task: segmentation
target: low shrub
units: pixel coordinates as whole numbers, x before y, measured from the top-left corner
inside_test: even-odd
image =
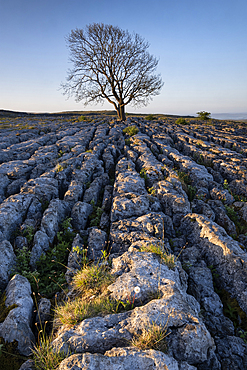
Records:
[[[177,119],[175,123],[181,125],[186,125],[189,123],[183,118],[181,117]]]
[[[152,114],[149,115],[144,118],[149,121],[155,120],[158,118]]]
[[[124,129],[123,128],[123,133],[125,134],[129,134],[127,135],[132,136],[138,133],[139,132],[138,128],[134,125],[135,126],[129,126]]]
[[[78,122],[87,121],[87,118],[85,116],[81,115],[82,116],[79,116],[77,120]]]

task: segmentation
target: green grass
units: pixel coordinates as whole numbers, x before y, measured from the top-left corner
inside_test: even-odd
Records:
[[[96,316],[100,314],[101,315],[113,313],[117,313],[122,302],[111,298],[105,292],[108,286],[114,282],[116,278],[112,275],[110,273],[108,266],[104,264],[100,264],[92,265],[85,265],[84,268],[76,273],[73,279],[72,284],[75,294],[75,298],[64,303],[56,307],[55,314],[56,316],[62,324],[73,325],[87,318]]]
[[[179,178],[179,179],[187,185],[190,185],[191,184],[191,180],[189,176],[189,175],[182,171],[176,170],[178,171],[176,171]]]
[[[138,133],[139,132],[138,128],[134,125],[135,126],[129,126],[124,129],[123,128],[123,133],[125,134],[129,134],[127,135],[132,136]]]
[[[188,120],[187,122],[184,118],[181,117],[179,118],[175,121],[176,124],[181,125],[187,125],[188,124]]]
[[[151,114],[148,115],[144,118],[149,121],[156,120],[157,118],[155,115]]]
[[[33,359],[35,366],[35,370],[57,370],[60,364],[64,358],[69,357],[63,353],[58,352],[54,351],[51,345],[52,340],[51,337],[44,335],[42,339],[40,341],[38,345],[34,346],[34,349],[32,350],[33,354]]]
[[[177,258],[172,254],[167,251],[164,250],[163,243],[161,242],[159,242],[155,244],[149,243],[151,244],[143,244],[140,249],[141,252],[148,252],[153,253],[160,257],[161,261],[168,266],[169,269],[173,269],[176,265],[176,260]]]
[[[94,317],[100,315],[104,315],[118,313],[121,302],[110,298],[109,296],[95,296],[93,295],[86,298],[82,297],[78,297],[73,300],[65,302],[64,304],[56,307],[55,311],[55,315],[60,322],[64,325],[73,326],[87,318]]]
[[[168,349],[166,338],[170,333],[167,332],[167,325],[165,325],[165,327],[160,326],[153,322],[153,323],[142,330],[141,334],[137,335],[135,335],[131,342],[131,345],[137,347],[142,350],[151,349],[157,350],[166,353]]]
[[[87,266],[83,269],[77,272],[73,279],[73,287],[77,290],[82,294],[96,294],[103,293],[107,286],[114,282],[115,279],[113,275],[111,275],[108,269],[104,265],[100,265],[96,264],[97,265],[93,265]]]
[[[16,259],[16,266],[12,273],[13,276],[17,272],[28,279],[34,292],[50,298],[59,290],[63,289],[66,283],[65,275],[68,256],[75,234],[70,223],[71,219],[67,218],[60,224],[60,230],[57,234],[54,244],[45,254],[42,254],[37,264],[37,269],[32,272],[29,265],[31,253],[27,246],[16,251],[17,258]]]

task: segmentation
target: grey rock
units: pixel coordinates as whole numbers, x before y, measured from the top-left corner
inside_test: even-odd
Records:
[[[44,201],[49,201],[54,198],[58,198],[58,181],[52,178],[47,177],[43,176],[45,177],[41,177],[34,179],[32,179],[25,183],[21,189],[21,193],[29,194],[33,194],[34,195],[41,201],[46,202]]]
[[[80,230],[85,229],[87,223],[88,217],[93,211],[93,207],[89,204],[84,202],[80,202],[80,201],[73,206],[71,214],[72,222],[71,220],[72,225],[75,229]]]
[[[223,305],[218,295],[214,291],[213,281],[211,271],[205,266],[201,262],[201,266],[191,267],[189,270],[189,284],[188,293],[193,295],[201,305],[203,311],[204,321],[208,329],[212,335],[219,335],[223,336],[230,335],[234,335],[234,327],[232,322],[227,318],[223,314]]]
[[[102,251],[104,251],[106,246],[107,238],[107,233],[102,230],[96,228],[92,228],[89,232],[88,241],[88,247],[87,256],[90,260],[94,260],[95,262],[99,262],[102,257]]]
[[[146,183],[148,187],[152,187],[154,183],[155,183],[164,179],[164,176],[162,170],[163,165],[157,160],[153,154],[147,151],[147,152],[141,155],[136,162],[137,166],[139,170],[144,170],[147,177]]]
[[[54,199],[50,202],[49,206],[44,213],[41,223],[41,231],[43,231],[47,234],[50,243],[53,243],[54,238],[56,235],[59,229],[59,224],[63,221],[61,220],[65,219],[69,212],[69,208],[68,204],[64,201],[59,199]]]
[[[110,148],[106,148],[102,156],[104,162],[105,168],[106,174],[107,172],[110,176],[114,175],[115,165],[114,158],[109,149]]]
[[[129,219],[125,220],[121,220],[117,222],[114,222],[111,224],[110,237],[112,253],[116,253],[123,248],[125,252],[131,244],[139,240],[143,241],[147,240],[149,243],[156,242],[162,240],[163,236],[174,236],[174,232],[171,220],[168,216],[164,215],[161,211],[161,213],[149,213],[145,215],[141,216],[137,218],[133,217]]]
[[[239,213],[240,216],[245,223],[247,223],[247,203],[245,202],[244,201],[243,205],[240,210]]]
[[[121,158],[118,162],[116,166],[115,172],[116,174],[116,178],[121,173],[125,173],[127,171],[134,171],[135,173],[135,165],[131,159]]]
[[[45,327],[45,322],[49,322],[51,318],[51,303],[49,299],[42,297],[39,302],[38,309],[38,311],[36,315],[36,322],[40,325],[42,329]]]
[[[13,248],[10,242],[6,240],[5,240],[1,242],[0,243],[0,287],[1,291],[4,290],[9,280],[10,275],[13,268],[15,266],[16,258]]]
[[[1,174],[0,175],[0,197],[5,197],[5,192],[7,188],[10,183],[10,181],[7,175]]]
[[[84,194],[83,201],[85,203],[89,203],[92,201],[94,201],[95,206],[96,205],[98,200],[99,195],[102,188],[102,179],[101,177],[97,177],[90,185],[90,187],[86,190]]]
[[[234,201],[234,197],[230,194],[228,190],[221,190],[217,188],[213,188],[210,192],[211,198],[215,200],[220,200],[225,203],[229,205],[233,203]]]
[[[155,299],[141,307],[137,307],[133,310],[125,313],[87,319],[69,329],[62,327],[59,332],[57,337],[52,344],[55,349],[67,353],[70,351],[79,353],[90,352],[94,352],[103,353],[107,350],[111,349],[115,346],[120,346],[127,342],[127,344],[136,333],[140,333],[145,330],[154,323],[163,328],[165,327],[171,334],[167,337],[168,343],[168,354],[178,360],[187,362],[191,365],[199,364],[207,360],[208,351],[215,348],[213,340],[204,325],[200,320],[198,314],[198,306],[192,296],[189,300],[186,294],[179,291],[175,286],[169,285],[162,299]],[[189,305],[193,302],[193,308]]]
[[[83,369],[94,370],[98,369],[105,370],[111,369],[126,370],[140,370],[138,369],[147,370],[161,369],[168,370],[180,370],[178,363],[175,359],[161,352],[153,350],[148,350],[142,351],[132,347],[127,347],[123,348],[114,348],[107,352],[103,355],[99,354],[92,354],[88,353],[84,354],[75,354],[62,361],[59,367],[59,370],[70,370]],[[181,369],[191,370],[196,369],[196,368],[187,364],[187,366]]]
[[[0,231],[2,232],[3,238],[9,240],[17,226],[21,224],[24,217],[31,203],[33,196],[29,194],[20,194],[16,195],[13,195],[6,199],[0,206]]]
[[[104,212],[103,212],[101,216],[100,223],[100,229],[105,230],[103,231],[107,231],[109,229],[110,223],[110,215],[108,213]]]
[[[49,239],[47,235],[44,231],[39,230],[35,233],[33,243],[33,247],[31,251],[30,260],[30,265],[34,270],[36,267],[36,263],[40,258],[42,254],[46,252],[49,248],[50,244],[49,243]]]
[[[8,198],[11,194],[12,195],[16,194],[20,192],[20,189],[26,181],[26,178],[20,178],[18,179],[13,181],[7,186],[7,190],[6,194]]]
[[[170,156],[179,166],[181,171],[185,171],[184,172],[189,174],[192,180],[192,184],[198,187],[207,187],[213,180],[213,176],[209,173],[205,167],[196,163],[188,157],[184,156],[180,154],[176,154],[171,152]]]
[[[33,199],[28,209],[27,216],[28,219],[33,219],[31,220],[39,221],[41,220],[43,211],[47,203],[47,207],[48,205],[48,201],[40,201],[36,198],[33,198]]]
[[[71,250],[68,257],[67,270],[65,274],[65,277],[68,284],[72,282],[73,277],[79,269],[81,269],[83,265],[83,253],[87,251],[84,248],[83,241],[79,234],[77,234],[73,241]]]
[[[137,172],[128,169],[124,172],[119,173],[116,179],[114,186],[114,190],[113,197],[115,198],[116,196],[121,197],[125,197],[129,195],[127,194],[132,194],[138,196],[142,195],[146,195],[147,193],[145,186],[145,182],[143,178],[141,178]]]
[[[193,213],[203,214],[204,215],[210,219],[210,220],[214,221],[215,219],[215,214],[214,212],[208,203],[206,203],[202,200],[198,199],[194,199],[191,205]]]
[[[122,219],[129,218],[135,216],[140,216],[147,213],[150,205],[149,198],[147,195],[143,195],[137,196],[134,194],[129,193],[128,198],[120,197],[116,197],[113,199],[113,203],[111,213],[111,221],[114,222]]]
[[[28,163],[24,163],[27,161],[18,160],[14,160],[16,161],[11,161],[4,163],[0,165],[0,174],[6,175],[11,179],[13,180],[21,178],[26,178],[28,174],[32,171],[32,166],[28,165]],[[31,155],[27,156],[30,157],[30,156]]]
[[[167,294],[170,286],[176,286],[177,289],[185,292],[187,288],[187,284],[182,279],[181,281],[179,271],[177,268],[171,269],[164,263],[153,253],[141,252],[132,251],[135,243],[128,249],[130,250],[119,257],[112,260],[112,274],[118,276],[117,280],[107,288],[113,298],[123,301],[127,301],[129,296],[137,302],[146,302],[153,296],[157,295],[160,297]],[[136,287],[138,287],[138,293],[134,292]]]
[[[156,195],[162,205],[162,209],[164,213],[172,218],[176,226],[179,223],[181,218],[186,214],[190,212],[190,204],[188,200],[187,194],[185,192],[182,188],[182,186],[180,182],[177,178],[173,177],[169,177],[165,180],[161,181],[154,185],[154,188],[156,192]]]
[[[27,356],[31,355],[31,349],[35,343],[35,339],[33,334],[30,328],[32,316],[33,305],[33,301],[31,297],[31,288],[30,284],[26,278],[20,275],[15,275],[10,281],[6,289],[6,299],[5,304],[7,307],[11,305],[16,304],[18,307],[12,309],[2,324],[0,324],[0,336],[4,338],[4,340],[8,342],[13,342],[15,339],[18,343],[18,349],[21,354]]]
[[[227,231],[229,235],[236,235],[237,233],[236,227],[233,221],[228,217],[226,209],[220,200],[210,200],[209,199],[208,204],[213,210],[215,214],[215,221]]]
[[[35,370],[35,362],[32,360],[28,360],[26,361],[25,361],[22,365],[19,370]]]
[[[23,248],[28,246],[28,242],[26,237],[22,236],[17,236],[15,240],[14,244],[17,249],[23,249]]]
[[[231,336],[226,336],[223,338],[215,337],[215,341],[217,348],[217,353],[220,358],[222,367],[223,368],[228,370],[233,369],[247,369],[247,346],[242,339],[237,337]]]
[[[232,296],[236,298],[241,308],[247,313],[247,257],[245,252],[241,248],[238,242],[234,240],[228,235],[224,229],[204,216],[196,214],[189,214],[182,219],[181,230],[185,233],[190,244],[196,244],[208,265],[213,265],[220,280],[223,288],[227,290]]]
[[[111,208],[112,200],[112,195],[113,187],[111,185],[107,185],[105,188],[103,196],[102,204],[102,208],[104,211],[109,212]]]
[[[129,147],[126,147],[126,155],[127,159],[130,160],[134,163],[135,163],[137,158],[138,158],[138,154],[131,150],[128,150],[127,148]]]
[[[71,205],[71,209],[75,203],[81,198],[84,190],[84,187],[82,183],[78,181],[74,180],[72,180],[64,196],[64,200]]]
[[[235,179],[237,180],[234,180],[229,183],[229,187],[233,194],[242,195],[242,196],[247,197],[247,183],[245,179],[240,179],[242,180]]]

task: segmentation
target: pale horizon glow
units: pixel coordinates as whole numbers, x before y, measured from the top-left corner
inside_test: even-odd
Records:
[[[147,0],[125,1],[124,5],[112,0],[107,1],[107,5],[101,0],[92,0],[88,2],[84,0],[45,0],[41,2],[28,0],[0,0],[1,21],[0,26],[0,82],[0,109],[40,113],[51,113],[67,111],[100,110],[114,110],[114,106],[106,102],[102,105],[89,105],[85,107],[83,103],[76,103],[73,98],[66,99],[60,88],[61,83],[65,82],[67,71],[70,67],[69,58],[69,51],[66,46],[65,37],[72,29],[83,28],[88,24],[96,22],[116,25],[123,29],[138,33],[150,43],[149,52],[159,59],[157,73],[161,74],[164,84],[160,95],[154,97],[148,106],[135,108],[128,104],[125,111],[133,113],[158,113],[180,115],[196,115],[196,112],[203,110],[215,113],[247,114],[247,0],[210,0],[203,2],[196,0],[157,0],[151,3]]]

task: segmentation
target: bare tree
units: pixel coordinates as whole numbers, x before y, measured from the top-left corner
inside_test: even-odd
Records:
[[[102,102],[104,98],[109,102],[114,105],[120,120],[125,120],[125,106],[130,103],[134,105],[146,105],[152,97],[159,94],[163,84],[160,75],[153,75],[159,61],[147,52],[149,45],[142,37],[137,34],[132,34],[119,28],[114,26],[95,23],[87,26],[85,30],[79,29],[72,30],[66,39],[70,50],[70,60],[73,64],[73,69],[68,71],[67,82],[62,85],[65,94],[69,96],[74,95],[77,102],[78,101],[84,100],[86,104],[93,102]]]

